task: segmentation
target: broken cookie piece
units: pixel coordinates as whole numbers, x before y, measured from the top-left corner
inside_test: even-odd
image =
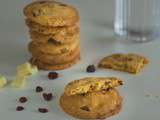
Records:
[[[124,54],[121,53],[117,54],[113,54],[104,58],[99,62],[98,66],[99,68],[110,69],[122,71],[128,72],[134,74],[135,74],[139,73],[144,66],[149,63],[149,60],[143,56],[136,54],[131,53],[129,54]]]

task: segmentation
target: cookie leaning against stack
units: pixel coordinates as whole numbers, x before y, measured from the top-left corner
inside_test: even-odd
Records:
[[[114,88],[124,84],[123,83],[122,80],[119,79],[114,77],[87,77],[89,78],[85,78],[71,82],[66,86],[64,92],[60,98],[60,105],[65,112],[74,117],[82,119],[102,119],[107,118],[120,112],[122,105],[122,98],[119,94],[119,92]]]
[[[75,64],[79,61],[80,57],[80,33],[79,18],[79,14],[77,10],[73,6],[65,4],[56,1],[52,1],[46,0],[48,1],[38,1],[31,3],[24,8],[24,14],[26,17],[26,24],[29,28],[29,32],[32,40],[29,44],[28,47],[29,51],[32,55],[32,57],[30,61],[31,63],[38,66],[38,68],[45,70],[59,70],[63,69],[68,68]]]

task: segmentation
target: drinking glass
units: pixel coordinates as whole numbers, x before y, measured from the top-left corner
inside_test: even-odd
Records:
[[[123,39],[132,40],[141,42],[146,41],[150,41],[158,38],[159,36],[160,38],[160,0],[116,0],[116,5],[115,22],[114,24],[115,32],[118,37],[118,38]]]

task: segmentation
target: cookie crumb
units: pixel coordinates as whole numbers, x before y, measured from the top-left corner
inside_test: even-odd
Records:
[[[149,94],[144,95],[147,97],[151,97],[151,95]]]

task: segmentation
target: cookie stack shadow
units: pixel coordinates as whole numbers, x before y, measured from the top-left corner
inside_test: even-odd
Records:
[[[60,70],[68,68],[72,66],[77,63],[80,59],[80,33],[79,16],[78,11],[72,6],[58,2],[52,1],[39,1],[32,3],[25,7],[24,9],[24,13],[26,17],[26,25],[28,26],[29,30],[30,37],[32,41],[29,43],[28,47],[30,54],[31,52],[32,57],[30,60],[31,63],[35,65],[40,69],[47,70]]]

